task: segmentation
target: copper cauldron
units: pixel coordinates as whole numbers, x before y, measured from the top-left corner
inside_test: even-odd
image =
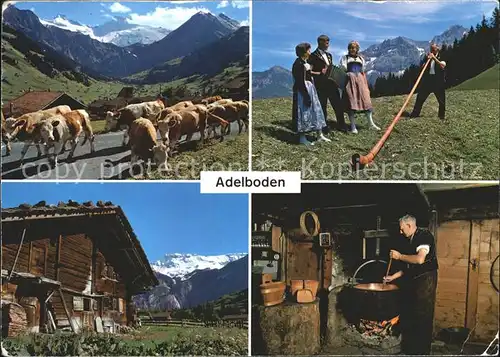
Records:
[[[367,284],[359,284],[355,285],[350,288],[351,301],[350,306],[351,311],[356,319],[363,319],[375,321],[383,321],[388,320],[400,314],[400,290],[398,286],[394,284],[372,283]]]

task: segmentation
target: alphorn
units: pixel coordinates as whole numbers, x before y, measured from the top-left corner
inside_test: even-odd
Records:
[[[371,150],[367,155],[354,154],[352,157],[352,164],[355,170],[362,168],[373,161],[375,157],[381,149],[390,135],[394,127],[401,117],[404,110],[408,104],[416,89],[427,67],[432,59],[429,58],[422,69],[420,74],[416,82],[399,112],[397,114],[390,125],[385,132],[381,138],[377,143]]]

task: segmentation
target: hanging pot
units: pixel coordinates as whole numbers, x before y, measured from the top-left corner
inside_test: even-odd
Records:
[[[397,316],[400,314],[400,291],[398,286],[394,284],[371,283],[369,284],[358,284],[350,287],[350,301],[352,302],[350,305],[352,315],[357,319],[364,319],[374,321],[383,321],[388,320]]]

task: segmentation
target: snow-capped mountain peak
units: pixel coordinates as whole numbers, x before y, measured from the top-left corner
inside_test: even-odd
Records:
[[[174,278],[187,279],[194,271],[210,269],[213,270],[217,270],[222,268],[229,263],[240,259],[247,255],[247,253],[237,253],[208,256],[193,254],[171,253],[173,254],[166,254],[163,259],[150,264],[153,270],[161,274]]]
[[[138,43],[145,44],[149,44],[160,40],[166,36],[170,31],[163,28],[159,28],[129,24],[125,18],[121,17],[117,17],[103,25],[91,27],[70,19],[63,15],[57,15],[53,20],[47,20],[39,19],[44,26],[51,26],[60,28],[68,31],[81,33],[101,42],[114,44],[123,47]]]
[[[40,19],[40,22],[45,26],[54,26],[66,30],[73,32],[78,32],[88,36],[94,39],[98,38],[95,36],[91,27],[83,25],[76,21],[70,20],[64,15],[58,15],[52,20],[46,20]]]

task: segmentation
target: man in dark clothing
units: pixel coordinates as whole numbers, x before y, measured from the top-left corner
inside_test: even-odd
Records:
[[[435,297],[437,284],[437,275],[438,265],[434,237],[428,230],[417,227],[415,217],[407,215],[400,219],[400,233],[409,240],[407,255],[395,250],[391,250],[390,254],[393,260],[399,261],[407,266],[394,274],[384,278],[384,282],[390,282],[404,276],[405,281],[404,288],[404,305],[401,317],[403,340],[402,346],[404,354],[413,355],[429,355],[431,351],[433,328]]]
[[[424,60],[424,64],[430,57],[431,61],[423,76],[414,108],[409,117],[414,118],[419,117],[423,105],[425,101],[431,93],[434,93],[438,101],[439,105],[438,115],[440,119],[445,120],[445,72],[446,62],[440,59],[439,49],[436,44],[432,44],[430,48],[430,52]]]
[[[325,35],[322,35],[317,38],[318,47],[311,55],[308,60],[309,63],[312,67],[312,72],[318,73],[313,75],[315,85],[322,108],[325,119],[327,121],[327,102],[329,101],[335,112],[338,130],[343,131],[347,131],[344,118],[343,102],[342,103],[339,91],[339,85],[334,80],[330,78],[330,74],[333,68],[333,56],[327,51],[329,46],[329,37]]]

